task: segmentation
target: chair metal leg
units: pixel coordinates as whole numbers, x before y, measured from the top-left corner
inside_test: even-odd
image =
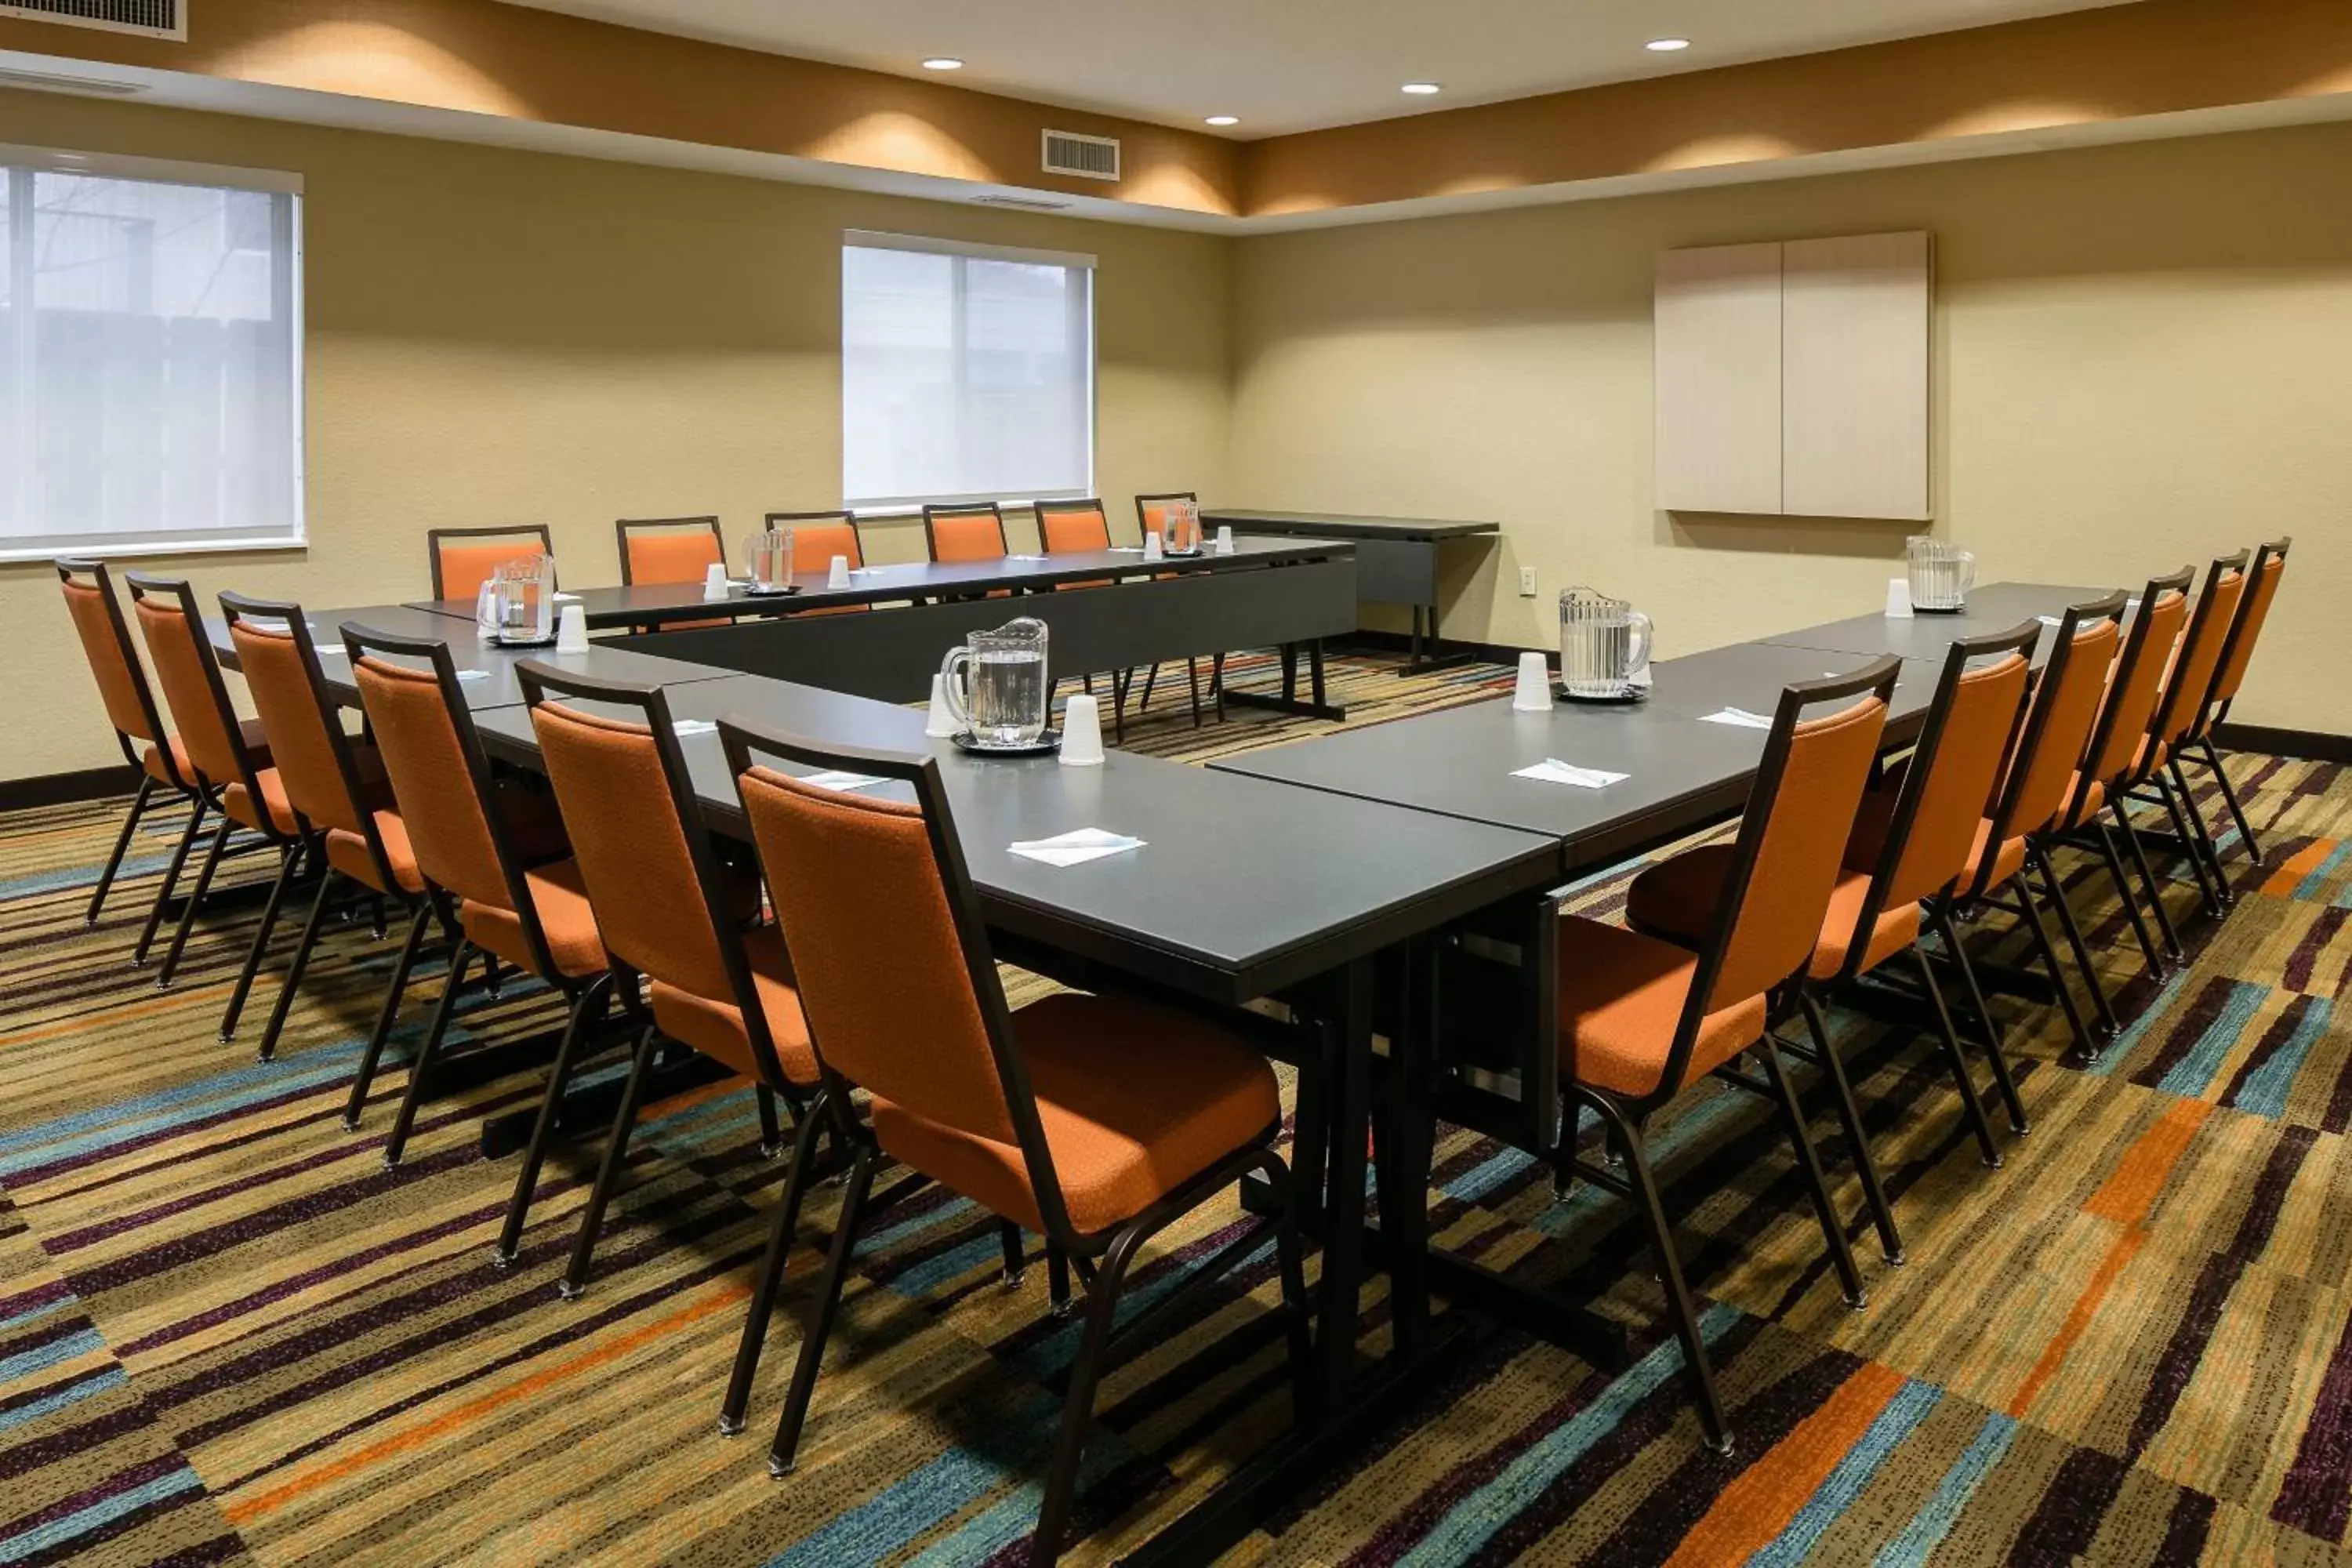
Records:
[[[1867,1305],[1867,1296],[1844,1233],[1844,1225],[1835,1205],[1807,1129],[1805,1119],[1776,1047],[1768,1033],[1757,1047],[1769,1080],[1773,1086],[1834,1268],[1842,1282],[1845,1301],[1857,1311]]]
[[[1016,1222],[1000,1217],[997,1222],[1003,1263],[1002,1284],[1006,1290],[1018,1290],[1025,1280],[1025,1259],[1022,1229]]]
[[[771,1476],[780,1479],[791,1472],[825,1343],[836,1315],[860,1217],[875,1171],[878,1152],[862,1136],[857,1142],[824,1270],[810,1305],[794,1372],[767,1462]]]
[[[264,1062],[272,1060],[291,1005],[300,987],[313,947],[317,942],[331,893],[340,874],[331,870],[323,874],[270,1014],[258,1049],[258,1058]]]
[[[2119,846],[2108,823],[2095,820],[2103,859],[2123,906],[2127,914],[2151,977],[2161,982],[2168,973],[2169,963],[2158,945],[2148,923],[2139,907],[2137,895],[2130,889]]]
[[[2121,1028],[2053,862],[2045,847],[2036,842],[2029,847],[2030,860],[2042,875],[2047,896],[2057,915],[2062,931],[2092,996],[2102,1038],[2112,1038]],[[2030,900],[2031,872],[2020,877]]]
[[[1221,653],[1213,658],[1212,673],[1212,688],[1217,721],[1223,722],[1226,717],[1224,675],[1225,655]]]
[[[1048,1568],[1058,1560],[1074,1504],[1079,1464],[1092,1422],[1094,1397],[1102,1373],[1125,1274],[1143,1236],[1142,1227],[1132,1224],[1114,1240],[1089,1289],[1089,1312],[1081,1346],[1070,1367],[1060,1426],[1048,1464],[1039,1516],[1027,1560],[1030,1568]]]
[[[2083,1016],[2065,975],[2054,944],[2036,904],[2029,879],[2022,870],[2014,880],[2018,901],[2016,909],[2024,921],[2043,964],[2079,1050],[2085,1058],[2095,1057],[2098,1047]]]
[[[2182,803],[2175,795],[2169,781],[2160,770],[2150,773],[2149,783],[2155,787],[2172,823],[2182,858],[2186,861],[2196,882],[2208,914],[2218,919],[2226,911],[2196,845],[2195,834]]]
[[[386,1044],[396,1023],[401,1002],[416,957],[435,913],[430,900],[418,900],[410,929],[395,964],[375,1024],[357,1069],[345,1109],[343,1125],[347,1131],[357,1131],[372,1082]]]
[[[597,977],[572,1000],[542,1100],[523,1155],[502,1227],[492,1255],[493,1266],[503,1268],[510,1265],[516,1254],[552,1131],[560,1121],[563,1098],[577,1063],[589,1040],[602,1024],[609,1001],[613,980],[609,973]]]
[[[2264,861],[2261,847],[2220,755],[2209,737],[2196,742],[2217,781],[2226,807],[2234,822],[2251,861],[2259,867]]]
[[[1611,1142],[1616,1146],[1656,1255],[1672,1326],[1681,1345],[1706,1444],[1717,1454],[1729,1454],[1733,1443],[1664,1205],[1640,1135],[1612,1103],[1595,1094],[1589,1100],[1601,1117]]]
[[[159,971],[157,984],[159,987],[167,987],[171,984],[198,910],[208,891],[235,826],[233,820],[224,817],[212,840],[194,887],[184,904],[172,940]]]
[[[1843,1064],[1831,1039],[1817,1002],[1809,991],[1800,987],[1799,999],[1844,1133],[1854,1152],[1855,1165],[1869,1211],[1880,1237],[1883,1254],[1889,1264],[1900,1267],[1906,1260],[1904,1246],[1873,1155]]]
[[[453,954],[441,998],[412,1068],[409,1080],[382,1154],[386,1167],[396,1166],[402,1158],[431,1068],[437,1058],[471,955],[476,951],[470,942],[461,941]]]
[[[225,1044],[233,1038],[252,985],[266,954],[283,901],[285,892],[301,861],[299,841],[280,846],[280,867],[271,887],[246,959],[226,1005],[217,1035]]]
[[[2013,1134],[2023,1137],[2031,1129],[2008,1059],[2000,1026],[1988,1005],[1957,922],[1948,906],[1937,908],[1933,919],[1962,977],[1972,1008],[1986,1028],[1984,1043],[1998,1089],[2008,1110]]]
[[[625,1158],[626,1149],[642,1103],[646,1085],[660,1037],[658,1030],[648,1026],[642,1032],[597,1177],[583,1215],[572,1258],[557,1291],[565,1300],[576,1300],[583,1293],[602,1222]]]
[[[788,1268],[790,1253],[821,1130],[830,1120],[830,1105],[823,1094],[806,1109],[796,1130],[784,1194],[775,1215],[760,1267],[719,1422],[719,1431],[725,1436],[740,1435],[776,1296]]]
[[[1049,1314],[1057,1319],[1069,1317],[1073,1308],[1068,1254],[1048,1237],[1046,1246],[1049,1282]]]
[[[1148,668],[1142,694],[1138,708],[1139,715],[1146,712],[1156,685],[1156,679],[1160,666],[1155,661]]]
[[[1981,1161],[1990,1167],[1999,1168],[2003,1160],[1975,1086],[1943,992],[1925,952],[1915,944],[1911,953],[1928,996],[1937,1026],[1940,1046],[1952,1072],[1967,1123],[1979,1144]]]
[[[2183,812],[2191,828],[2190,853],[2200,857],[2212,874],[2212,889],[2218,899],[2221,913],[2234,905],[2235,898],[2219,851],[2178,759],[2174,758],[2167,763],[2167,770],[2178,792]]]
[[[2120,837],[2130,855],[2146,892],[2162,942],[2171,963],[2176,965],[2182,962],[2186,952],[2162,896],[2162,889],[2122,799],[2111,801],[2111,814],[2116,820]]]
[[[783,1142],[775,1093],[766,1083],[755,1084],[755,1100],[761,1129],[760,1152],[762,1158],[772,1160],[782,1152]]]
[[[1313,1352],[1310,1331],[1314,1310],[1305,1285],[1296,1186],[1287,1169],[1269,1151],[1266,1176],[1278,1206],[1276,1235],[1282,1298],[1286,1319],[1286,1338],[1293,1387],[1294,1421],[1304,1426],[1314,1415]]]
[[[194,843],[200,835],[206,808],[202,795],[191,795],[189,817],[164,872],[142,933],[133,950],[132,967],[143,967],[161,925],[163,916]]]
[[[142,778],[110,854],[94,889],[85,913],[85,926],[94,926],[98,922],[104,901],[117,874],[155,786],[152,778]]]
[[[1131,682],[1129,671],[1113,671],[1111,679],[1114,706],[1114,743],[1124,743],[1124,700]]]
[[[1188,657],[1186,661],[1187,668],[1192,725],[1196,729],[1201,727],[1202,721],[1198,661],[1197,658]]]

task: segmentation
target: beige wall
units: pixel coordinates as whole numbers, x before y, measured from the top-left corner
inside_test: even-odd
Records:
[[[307,178],[308,551],[157,560],[152,566],[191,573],[201,592],[230,587],[332,607],[421,596],[428,587],[422,536],[428,526],[549,521],[569,581],[617,582],[613,519],[719,512],[733,543],[767,510],[827,507],[839,501],[838,244],[844,227],[867,227],[1089,252],[1098,257],[1098,488],[1108,498],[1173,488],[1222,489],[1227,433],[1230,240],[658,169],[0,91],[0,141],[296,171]],[[119,762],[46,566],[0,564],[0,624],[11,628],[12,656],[0,703],[0,778],[43,774]],[[919,525],[902,534],[899,553],[920,553]]]
[[[1482,563],[1457,569],[1444,588],[1446,629],[1476,639],[1548,647],[1557,589],[1582,582],[1633,597],[1658,618],[1663,652],[1681,653],[1869,609],[1880,603],[1908,531],[1902,525],[1669,516],[1654,510],[1651,321],[1652,256],[1665,247],[1917,227],[1937,237],[1933,441],[1937,530],[1979,553],[1987,577],[2117,584],[2289,531],[2299,549],[2236,718],[2352,734],[2347,603],[2352,578],[2352,126],[2330,125],[1244,239],[1238,251],[1231,500],[1260,505],[1500,520],[1508,536]],[[1539,597],[1517,596],[1520,566],[1539,570]]]

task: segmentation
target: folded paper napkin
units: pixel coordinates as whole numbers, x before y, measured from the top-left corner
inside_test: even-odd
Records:
[[[1109,547],[1109,552],[1118,553],[1142,553],[1144,547],[1139,545],[1136,546],[1118,546],[1115,545]]]
[[[674,721],[673,729],[679,737],[715,733],[718,727],[716,721],[688,719]]]
[[[1008,847],[1010,853],[1058,868],[1066,868],[1145,847],[1145,841],[1093,828],[1074,830],[1042,840],[1014,842]]]
[[[557,592],[551,595],[551,602],[559,604],[580,602],[580,595],[562,592]]]
[[[488,674],[487,670],[469,668],[456,670],[456,677],[460,682],[478,681],[488,679]]]
[[[1746,728],[1769,730],[1775,721],[1769,717],[1735,707],[1727,707],[1717,712],[1703,716],[1701,721]]]
[[[1004,558],[1009,561],[1021,562],[1041,562],[1050,559],[1047,555],[1041,553],[1011,553]]]
[[[819,788],[835,791],[847,791],[859,789],[885,782],[881,777],[835,770],[832,770],[803,776],[800,782]]]
[[[1625,773],[1578,767],[1556,759],[1548,759],[1542,763],[1516,772],[1511,775],[1541,782],[1599,789],[1622,781],[1631,776]]]

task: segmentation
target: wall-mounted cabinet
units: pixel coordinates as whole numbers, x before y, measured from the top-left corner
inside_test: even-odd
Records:
[[[1658,502],[1670,510],[1923,521],[1930,517],[1928,378],[1931,248],[1928,234],[1916,232],[1675,250],[1657,258],[1654,330]]]

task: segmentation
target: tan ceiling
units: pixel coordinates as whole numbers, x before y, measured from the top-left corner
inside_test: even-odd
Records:
[[[1272,135],[1538,93],[2133,2],[2129,0],[509,0],[515,4],[915,77],[927,55],[964,58],[956,84],[1194,129],[1213,112],[1239,115],[1238,137]],[[1688,36],[1694,47],[1677,55],[1651,54],[1642,46],[1660,36]],[[1438,98],[1405,98],[1402,82],[1435,79],[1446,89]]]

